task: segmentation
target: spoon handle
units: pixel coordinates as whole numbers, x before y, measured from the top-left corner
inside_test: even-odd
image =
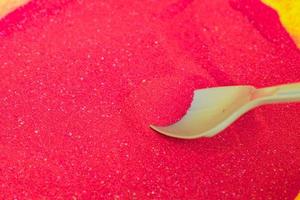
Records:
[[[300,102],[300,82],[296,83],[294,83],[269,87],[258,89],[258,91],[262,97],[261,99],[263,103],[277,103]]]

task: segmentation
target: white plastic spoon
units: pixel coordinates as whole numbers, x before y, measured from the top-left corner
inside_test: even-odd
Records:
[[[225,129],[246,112],[258,106],[268,104],[277,103],[300,102],[300,83],[296,83],[276,86],[258,89],[252,86],[235,86],[219,87],[196,90],[194,93],[194,97],[190,107],[185,116],[181,120],[174,124],[167,126],[160,126],[150,125],[150,127],[158,132],[171,137],[186,139],[192,139],[202,137],[212,137]]]

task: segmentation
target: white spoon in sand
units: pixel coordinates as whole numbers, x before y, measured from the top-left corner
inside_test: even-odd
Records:
[[[150,127],[158,132],[171,137],[186,139],[192,139],[202,137],[211,137],[221,132],[241,116],[250,110],[258,106],[268,104],[279,103],[300,102],[300,81],[299,83],[295,83],[270,87],[258,89],[253,86],[235,86],[219,87],[196,90],[194,93],[194,97],[190,107],[185,116],[181,120],[174,124],[167,126],[162,126],[150,125]]]

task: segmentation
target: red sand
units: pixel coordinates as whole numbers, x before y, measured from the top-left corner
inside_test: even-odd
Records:
[[[256,0],[208,0],[198,1],[150,0],[144,1],[36,0],[8,16],[0,22],[0,172],[0,199],[40,199],[44,198],[65,199],[262,199],[293,199],[300,188],[300,156],[299,135],[300,104],[266,106],[250,112],[225,131],[213,138],[184,141],[161,136],[148,128],[149,123],[168,124],[179,119],[189,106],[194,89],[212,86],[235,84],[250,84],[261,86],[300,81],[300,54],[279,22],[276,13]]]

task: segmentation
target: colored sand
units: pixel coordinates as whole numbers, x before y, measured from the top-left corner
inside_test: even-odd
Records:
[[[300,188],[299,134],[300,104],[266,106],[250,112],[225,131],[214,138],[189,141],[178,140],[162,136],[149,129],[149,123],[168,124],[179,119],[189,106],[194,89],[206,87],[233,84],[250,84],[262,86],[299,81],[300,52],[281,25],[275,12],[258,1],[248,0],[216,1],[131,1],[53,0],[35,0],[0,21],[0,152],[0,197],[4,199],[10,198],[23,199],[53,198],[94,199],[293,199]]]

